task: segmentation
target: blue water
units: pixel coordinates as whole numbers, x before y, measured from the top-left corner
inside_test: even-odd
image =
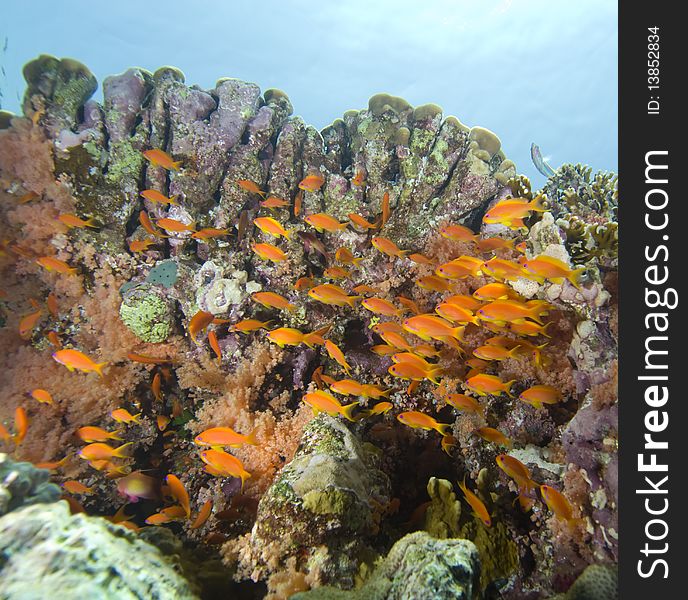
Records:
[[[325,126],[348,109],[366,107],[369,96],[380,91],[401,96],[415,105],[434,101],[469,126],[480,125],[500,135],[506,155],[539,186],[544,180],[530,161],[530,142],[536,142],[553,167],[565,162],[581,162],[603,170],[617,170],[617,2],[608,0],[578,0],[574,2],[523,0],[323,1],[170,0],[150,2],[123,0],[110,4],[81,0],[3,0],[0,42],[8,38],[7,50],[1,60],[6,74],[0,77],[3,108],[17,112],[24,87],[21,65],[41,53],[75,58],[86,64],[100,80],[134,65],[151,70],[170,63],[184,71],[188,83],[211,88],[219,77],[228,76],[255,82],[264,90],[274,86],[287,92],[298,114],[317,127]]]

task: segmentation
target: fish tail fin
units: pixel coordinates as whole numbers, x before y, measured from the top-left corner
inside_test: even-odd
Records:
[[[174,171],[181,169],[182,161],[173,161],[171,165]]]
[[[548,321],[542,328],[541,327],[540,334],[548,338],[551,338],[551,335],[547,333],[547,329],[554,324],[553,323],[552,321]],[[543,344],[542,346],[543,348],[545,344]],[[542,347],[541,346],[537,346],[540,347]]]
[[[573,270],[567,277],[568,281],[578,289],[580,289],[580,282],[582,274],[586,271],[585,267]]]
[[[257,445],[257,440],[256,436],[258,431],[258,427],[256,427],[249,433],[245,440],[246,444],[253,445]]]
[[[456,339],[460,341],[463,339],[463,335],[465,330],[465,326],[461,325],[457,327],[451,329],[451,332],[452,330],[451,336]]]
[[[527,316],[535,321],[540,325],[544,325],[544,322],[542,320],[541,314],[543,311],[541,307],[536,306],[531,308]]]
[[[107,360],[106,362],[98,363],[95,365],[94,369],[102,379],[104,376],[102,372],[103,367],[107,365],[108,364]]]
[[[514,379],[509,381],[504,384],[504,390],[507,395],[512,398],[514,398],[513,394],[511,392],[511,387],[518,381]]]
[[[353,308],[355,307],[355,303],[363,297],[361,296],[351,296],[347,297],[346,302]]]
[[[172,205],[177,206],[181,205],[177,201],[178,195],[175,194],[175,195],[169,198],[169,203]]]
[[[393,392],[392,388],[389,388],[389,389],[382,391],[380,394],[382,397],[389,398],[391,394],[392,390]]]
[[[411,254],[411,250],[400,250],[399,254],[400,254],[399,258],[406,257],[410,252]]]
[[[443,436],[449,435],[449,431],[451,427],[451,425],[450,424],[442,423],[437,423],[437,431]]]
[[[538,196],[532,200],[529,204],[530,210],[538,212],[544,212],[548,209],[545,206],[546,197],[545,194],[538,194]]]
[[[86,226],[89,227],[94,228],[98,228],[99,226],[93,217],[90,217],[85,223]]]
[[[117,440],[121,442],[122,438],[118,436],[120,436],[122,432],[121,430],[115,430],[117,431],[110,432],[109,438],[113,440]]]
[[[363,260],[363,258],[362,257],[352,258],[352,263],[356,266],[358,266]]]
[[[358,401],[344,406],[342,406],[342,415],[350,421],[354,422],[357,420],[353,416],[353,412],[359,405]]]
[[[128,442],[116,448],[113,454],[114,457],[123,458],[127,458],[131,456],[131,451],[132,451],[131,447],[133,444],[133,442]]]

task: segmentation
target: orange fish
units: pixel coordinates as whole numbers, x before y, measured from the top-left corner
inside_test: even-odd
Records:
[[[268,243],[252,243],[252,251],[264,260],[269,260],[273,262],[282,262],[287,260],[287,255],[280,248]]]
[[[545,385],[535,385],[525,390],[519,395],[519,399],[531,405],[537,409],[543,408],[543,404],[555,404],[561,402],[562,398],[561,392],[557,389],[551,386]]]
[[[12,438],[12,436],[7,428],[1,423],[0,424],[0,438],[2,438],[5,444],[9,444],[9,443]],[[40,468],[48,468],[46,467],[37,467]]]
[[[381,289],[370,286],[364,284],[355,287],[351,290],[355,293],[358,294],[370,293],[368,294],[380,294],[384,292]]]
[[[24,204],[29,202],[34,199],[39,198],[39,194],[36,193],[32,191],[28,192],[17,199],[19,204]]]
[[[439,229],[439,233],[444,237],[453,241],[475,241],[477,237],[468,227],[456,224],[448,224],[443,226]]]
[[[63,466],[71,456],[71,453],[69,453],[64,457],[57,461],[35,463],[34,467],[41,469],[51,470],[55,470]],[[0,432],[2,431],[2,427],[0,427]],[[0,437],[2,437],[2,433],[0,433]],[[7,443],[8,439],[5,440]]]
[[[49,311],[52,316],[57,319],[59,316],[58,308],[57,299],[54,293],[50,292],[47,297],[46,303]]]
[[[177,197],[176,195],[169,198],[160,192],[156,190],[152,189],[147,189],[140,193],[142,197],[154,203],[166,205],[170,205],[179,206],[179,203],[176,201]]]
[[[530,212],[544,212],[547,210],[544,204],[546,198],[541,194],[529,202],[527,198],[513,198],[501,200],[489,209],[485,214],[483,218],[483,223],[494,224],[502,224],[512,228],[516,225],[522,224],[522,219],[529,216]]]
[[[376,229],[377,225],[370,222],[362,216],[355,213],[349,213],[347,216],[352,224],[360,228],[365,230],[370,229]]]
[[[53,359],[59,363],[67,367],[69,371],[79,370],[86,372],[97,372],[103,378],[102,368],[109,363],[105,362],[97,363],[80,351],[72,349],[61,349],[52,354]]]
[[[315,280],[311,277],[301,277],[295,282],[294,287],[297,291],[301,291],[308,290],[315,286]]]
[[[314,227],[317,231],[322,233],[323,231],[334,232],[345,229],[347,227],[347,223],[341,223],[335,218],[325,213],[315,213],[317,214],[310,215],[304,218],[305,222]]]
[[[205,430],[194,438],[194,442],[198,445],[207,445],[213,447],[227,446],[234,447],[240,447],[245,444],[252,445],[257,445],[257,441],[256,437],[257,429],[255,429],[247,435],[239,434],[229,427],[216,427]]]
[[[159,430],[164,432],[171,420],[168,416],[164,415],[158,415],[156,418],[156,423]]]
[[[391,389],[385,389],[379,386],[371,384],[364,384],[361,395],[369,399],[378,399],[382,397],[389,397],[392,391]]]
[[[516,300],[496,300],[478,309],[477,316],[482,320],[500,324],[504,324],[508,322],[519,322],[528,317],[542,325],[541,315],[547,312],[548,305],[531,305],[522,303]]]
[[[360,170],[356,172],[354,176],[351,180],[351,184],[358,187],[365,185],[365,176],[364,172]]]
[[[407,341],[403,336],[395,331],[383,331],[380,335],[386,343],[396,348],[405,350],[410,352],[414,349]]]
[[[290,235],[278,221],[271,217],[258,217],[252,222],[263,232],[277,238],[281,236],[290,239]]]
[[[214,475],[226,477],[228,476],[241,478],[242,483],[241,488],[242,494],[245,480],[252,475],[245,470],[241,461],[232,455],[225,452],[212,449],[201,451],[200,456],[206,466],[206,471]]]
[[[399,316],[405,312],[405,310],[396,308],[391,302],[384,299],[371,297],[373,298],[365,298],[361,303],[362,306],[373,313],[387,316]]]
[[[215,331],[212,330],[208,332],[208,340],[211,347],[216,356],[219,365],[222,359],[222,354],[218,339]]]
[[[414,262],[414,263],[423,265],[432,266],[436,265],[435,261],[419,253],[408,254],[408,258]]]
[[[392,375],[399,378],[414,381],[421,381],[425,379],[428,379],[434,383],[438,383],[436,370],[425,370],[416,364],[409,362],[400,362],[394,364],[388,368],[388,372]]]
[[[359,257],[355,257],[349,249],[345,247],[340,247],[335,253],[335,259],[340,262],[344,264],[351,264],[356,266],[364,259]]]
[[[542,335],[546,337],[551,337],[547,331],[548,327],[552,326],[553,322],[549,322],[544,325],[540,325],[531,321],[525,321],[521,322],[514,322],[509,324],[509,330],[518,335],[533,336]]]
[[[139,221],[144,230],[155,237],[160,238],[166,238],[168,237],[155,228],[148,214],[145,210],[141,210],[139,214]]]
[[[360,296],[350,296],[339,286],[332,284],[322,284],[313,288],[308,291],[308,295],[314,299],[325,304],[340,306],[347,304],[352,307],[354,307],[357,300],[361,298]]]
[[[259,202],[260,206],[264,208],[269,208],[269,209],[286,207],[290,205],[290,202],[274,196],[271,196]]]
[[[69,266],[69,264],[63,261],[50,256],[44,256],[36,259],[36,263],[45,269],[50,272],[54,271],[58,273],[72,275],[77,273],[77,269]]]
[[[565,279],[577,288],[580,288],[580,283],[581,275],[586,271],[585,267],[572,270],[562,261],[552,257],[544,255],[540,255],[524,262],[523,266],[526,271],[536,276],[539,281],[549,280],[560,285]]]
[[[389,219],[391,215],[390,201],[390,197],[389,192],[385,192],[381,204],[381,223],[380,227],[382,228],[386,223]]]
[[[351,395],[356,396],[362,396],[364,391],[363,384],[351,379],[344,379],[338,381],[323,375],[322,379],[328,383],[330,389],[341,395],[347,396]]]
[[[409,411],[398,414],[397,416],[397,420],[406,425],[413,428],[420,428],[426,430],[435,430],[443,436],[447,434],[451,425],[437,422],[434,418],[424,413],[417,411]]]
[[[373,237],[371,242],[374,247],[381,252],[391,257],[403,258],[410,251],[399,249],[395,243],[388,239],[383,237]]]
[[[520,300],[521,296],[514,290],[510,286],[503,283],[494,282],[485,285],[476,290],[473,295],[476,299],[483,300],[500,300],[505,299]]]
[[[23,407],[16,407],[14,415],[14,425],[15,433],[13,437],[13,440],[16,446],[20,445],[24,439],[28,430],[29,420],[27,413]]]
[[[109,440],[119,440],[123,439],[119,437],[120,431],[110,432],[97,426],[85,426],[80,428],[76,431],[76,435],[83,441],[88,443],[97,442],[105,442]]]
[[[402,325],[405,330],[427,341],[434,339],[440,339],[446,337],[452,337],[458,340],[462,339],[463,333],[465,328],[463,326],[453,327],[451,323],[438,316],[430,314],[416,315],[405,320]]]
[[[187,224],[175,219],[169,218],[162,218],[156,220],[156,225],[169,232],[181,233],[182,232],[195,232],[195,223]]]
[[[266,192],[262,190],[256,183],[250,180],[246,179],[242,179],[237,181],[237,185],[244,190],[264,197],[266,196]]]
[[[152,149],[143,152],[143,156],[154,166],[161,167],[167,170],[179,171],[182,161],[175,162],[168,153],[160,149]]]
[[[334,343],[327,339],[324,344],[329,356],[345,369],[346,373],[350,373],[351,366],[347,362],[343,353],[339,347]]]
[[[148,250],[149,247],[158,243],[154,240],[145,239],[143,240],[131,240],[128,245],[131,252],[136,253],[141,253]]]
[[[381,344],[379,345],[375,345],[371,347],[371,351],[376,354],[380,356],[388,356],[397,352],[399,349],[395,346],[387,344]]]
[[[126,458],[130,456],[129,453],[131,450],[132,442],[128,442],[116,448],[111,447],[107,444],[100,442],[96,442],[88,445],[81,449],[79,456],[84,459],[89,461],[108,460],[112,458]]]
[[[268,308],[275,308],[281,310],[295,311],[297,307],[282,296],[273,292],[256,292],[252,294],[252,299],[264,306]]]
[[[226,236],[230,234],[229,229],[221,229],[209,227],[197,231],[191,235],[191,238],[199,240],[206,240],[218,237]]]
[[[492,237],[490,238],[481,239],[476,242],[477,249],[483,252],[505,249],[514,249],[514,241],[498,237]]]
[[[307,404],[312,408],[314,415],[324,412],[334,417],[339,414],[351,421],[355,421],[352,415],[354,410],[359,406],[358,401],[347,405],[343,405],[335,398],[330,394],[324,391],[318,390],[317,391],[305,394],[302,399]]]
[[[456,394],[450,394],[444,397],[445,401],[450,405],[459,411],[474,412],[484,416],[484,409],[477,400],[464,394],[454,393]]]
[[[434,273],[440,277],[451,280],[458,279],[462,279],[473,275],[472,270],[467,265],[450,262],[439,266]]]
[[[123,408],[119,408],[111,411],[110,415],[116,422],[128,424],[133,422],[134,423],[140,424],[139,418],[141,413],[133,415],[127,410]]]
[[[170,360],[165,358],[160,358],[131,352],[127,354],[127,359],[144,364],[164,364],[170,362]]]
[[[497,430],[493,428],[489,427],[483,427],[476,429],[476,433],[481,437],[487,441],[500,445],[511,447],[512,443],[506,436]]]
[[[161,376],[159,372],[154,374],[151,384],[151,390],[154,396],[157,401],[162,401],[163,398],[161,390]]]
[[[451,285],[444,279],[435,275],[428,275],[417,280],[416,284],[423,289],[442,293],[451,291]]]
[[[267,336],[269,340],[282,348],[286,346],[296,346],[304,342],[304,335],[300,330],[292,328],[282,327],[269,332]]]
[[[554,514],[557,518],[569,522],[574,521],[573,514],[573,509],[569,501],[562,493],[550,486],[546,485],[540,485],[540,491],[543,499],[547,506]]]
[[[35,389],[30,392],[31,397],[38,401],[38,402],[47,404],[52,405],[54,402],[52,395],[47,391],[43,389]]]
[[[197,529],[201,527],[207,520],[212,512],[213,504],[212,500],[207,500],[203,505],[199,511],[194,521],[190,526],[191,529]]]
[[[268,321],[264,322],[259,320],[253,319],[247,319],[240,321],[230,327],[230,331],[237,331],[243,333],[247,333],[261,329],[268,329],[269,325],[271,325],[272,321]]]
[[[397,300],[408,310],[412,311],[416,315],[421,314],[421,310],[416,302],[410,299],[403,296],[397,296]]]
[[[326,340],[322,337],[331,329],[331,324],[325,327],[306,334],[304,335],[303,339],[303,343],[313,349],[316,345],[324,345]]]
[[[159,488],[157,480],[138,471],[135,471],[120,479],[117,483],[117,492],[124,497],[130,502],[137,502],[141,499],[147,499],[151,500],[159,498]]]
[[[473,352],[474,356],[481,359],[489,361],[500,361],[515,356],[519,351],[520,346],[516,346],[512,349],[508,349],[501,346],[490,344],[476,348]]]
[[[504,383],[499,377],[492,375],[487,375],[481,373],[466,380],[465,384],[467,388],[481,396],[489,394],[494,395],[499,395],[504,391],[509,397],[513,397],[510,391],[511,386],[517,381],[513,380]]]
[[[303,192],[304,191],[300,190],[296,193],[294,204],[294,216],[299,216],[302,210]]]
[[[405,362],[413,364],[426,371],[430,371],[437,368],[437,365],[428,362],[421,356],[419,356],[410,351],[407,352],[394,354],[392,357],[393,363],[398,363]]]
[[[352,275],[350,271],[342,267],[336,266],[327,268],[323,273],[323,276],[332,279],[350,279]]]
[[[483,522],[487,527],[491,527],[491,518],[487,509],[483,502],[472,492],[465,486],[465,475],[463,483],[457,482],[464,495],[465,498],[473,510],[473,514]]]
[[[298,185],[299,189],[310,192],[315,192],[321,188],[325,181],[324,177],[320,175],[316,174],[312,174],[305,177]]]
[[[72,494],[82,494],[89,495],[93,493],[93,489],[75,480],[68,480],[63,483],[62,486],[66,491]]]
[[[438,304],[435,309],[436,313],[445,319],[453,322],[462,324],[471,323],[475,325],[479,325],[479,321],[477,317],[475,317],[471,311],[460,306],[447,302]]]
[[[511,456],[505,454],[501,454],[496,457],[496,464],[510,477],[515,480],[519,487],[528,490],[532,489],[535,485],[531,478],[530,470],[519,460]]]
[[[47,335],[48,341],[58,350],[62,348],[62,345],[59,338],[57,333],[54,331],[49,331]]]
[[[190,518],[190,500],[187,492],[184,486],[178,477],[173,474],[168,474],[165,479],[166,483],[169,488],[171,494],[183,509],[187,519]]]
[[[441,440],[441,448],[447,455],[451,456],[451,448],[455,447],[458,443],[458,440],[452,435],[447,434],[443,436]]]
[[[521,265],[513,261],[497,258],[493,258],[484,263],[482,267],[484,273],[500,280],[515,281],[520,277],[524,277],[528,275]]]
[[[370,410],[366,411],[366,416],[372,416],[376,415],[385,414],[390,411],[393,407],[392,403],[387,401],[383,401],[375,404]]]
[[[67,213],[63,213],[56,218],[62,223],[69,228],[84,228],[88,227],[93,228],[98,228],[98,226],[95,222],[93,218],[87,219],[89,220],[84,220],[73,214]]]
[[[19,335],[24,339],[28,339],[31,335],[32,331],[36,326],[43,314],[42,309],[37,311],[29,314],[24,317],[20,320],[19,327]]]
[[[202,310],[198,310],[191,319],[188,326],[188,331],[189,335],[196,345],[200,345],[197,339],[198,334],[204,332],[214,319],[214,314]]]

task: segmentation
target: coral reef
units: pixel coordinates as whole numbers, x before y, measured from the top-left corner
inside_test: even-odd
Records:
[[[60,490],[58,486],[49,482],[50,473],[46,470],[37,468],[31,463],[14,461],[6,454],[0,453],[0,516],[24,506],[40,503],[48,503],[57,501],[60,496]]]
[[[296,115],[285,92],[225,77],[208,90],[187,83],[178,68],[132,69],[103,80],[103,104],[91,99],[97,81],[78,61],[42,55],[27,65],[23,116],[0,115],[0,329],[4,360],[0,375],[0,442],[11,476],[0,476],[0,504],[14,511],[20,498],[55,500],[58,484],[74,510],[102,516],[67,515],[64,502],[34,509],[28,531],[44,519],[55,519],[42,538],[56,552],[53,535],[87,523],[118,547],[113,553],[141,551],[157,566],[137,566],[130,556],[121,568],[164,569],[155,583],[184,597],[237,594],[278,600],[302,592],[302,597],[537,599],[568,591],[577,576],[617,563],[617,486],[617,176],[565,164],[537,191],[504,154],[498,136],[482,126],[469,128],[434,104],[416,106],[389,94],[374,94],[365,109],[349,111],[319,132]],[[137,535],[190,563],[187,585]],[[561,494],[571,511],[553,512],[539,488],[542,484]],[[99,578],[112,563],[107,557],[84,586],[116,585]],[[87,539],[73,548],[75,558],[91,548]],[[503,464],[520,464],[529,477],[512,473]],[[45,464],[48,473],[17,461]],[[5,585],[20,585],[20,570]]]

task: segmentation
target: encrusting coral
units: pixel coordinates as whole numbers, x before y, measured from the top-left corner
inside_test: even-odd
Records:
[[[498,135],[482,127],[468,127],[433,103],[416,107],[390,94],[376,94],[365,109],[349,111],[320,132],[295,115],[286,93],[223,77],[210,90],[187,85],[181,71],[168,66],[153,73],[135,67],[103,81],[103,104],[91,100],[96,78],[79,62],[42,55],[27,65],[23,116],[0,117],[0,342],[5,353],[0,378],[0,448],[17,460],[44,465],[74,510],[107,517],[145,536],[154,524],[176,532],[186,549],[225,569],[215,580],[225,596],[249,589],[275,600],[303,591],[303,597],[427,598],[432,597],[547,597],[566,590],[589,564],[612,565],[617,562],[617,191],[615,176],[565,164],[537,191],[504,154]]]

